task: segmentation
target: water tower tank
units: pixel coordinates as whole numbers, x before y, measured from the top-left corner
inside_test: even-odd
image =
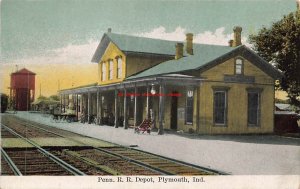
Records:
[[[10,92],[11,102],[14,108],[19,111],[26,111],[30,110],[30,103],[34,102],[35,88],[35,76],[36,74],[24,68],[11,74],[11,79]]]

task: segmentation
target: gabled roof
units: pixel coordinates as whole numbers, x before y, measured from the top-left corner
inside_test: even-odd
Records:
[[[204,71],[233,57],[239,55],[247,59],[267,74],[276,79],[283,77],[280,72],[250,49],[243,45],[237,47],[233,47],[216,45],[198,44],[194,44],[193,47],[194,55],[184,54],[184,57],[178,60],[173,59],[159,64],[129,77],[126,80],[158,75],[174,73],[181,73],[185,71],[196,70]],[[175,55],[175,45],[178,41],[171,41],[126,35],[111,33],[105,33],[102,38],[98,46],[92,59],[92,62],[98,63],[105,52],[106,49],[110,42],[114,43],[120,50],[126,54],[136,53],[137,54],[143,54],[173,56]]]
[[[30,71],[25,68],[22,69],[11,74],[25,74],[36,75],[34,72]]]
[[[131,79],[150,76],[153,75],[157,75],[169,73],[176,73],[188,70],[192,70],[204,65],[211,61],[216,59],[225,54],[232,51],[234,48],[226,46],[213,45],[201,44],[194,44],[193,47],[194,55],[190,55],[177,60],[170,60],[157,65],[138,74],[132,76],[126,79]]]
[[[276,79],[282,77],[281,73],[277,70],[270,64],[264,60],[251,50],[243,45],[236,47],[220,46],[216,45],[194,44],[194,55],[190,55],[177,60],[170,60],[157,65],[139,73],[135,75],[128,77],[127,80],[146,77],[156,75],[160,75],[169,73],[180,73],[185,71],[196,70],[204,71],[231,58],[238,55],[242,56],[250,61],[267,74]]]
[[[110,42],[112,42],[122,51],[126,54],[133,53],[140,53],[153,54],[170,56],[174,56],[175,54],[175,46],[177,42],[175,41],[170,41],[158,39],[148,38],[142,37],[132,36],[121,34],[109,33],[105,33],[102,38],[95,52],[91,61],[94,62],[98,63],[103,55],[106,49]]]

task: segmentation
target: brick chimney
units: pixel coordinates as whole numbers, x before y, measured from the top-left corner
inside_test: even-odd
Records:
[[[183,57],[183,45],[184,47],[183,43],[178,43],[175,45],[176,49],[175,59],[177,60]]]
[[[232,47],[233,45],[233,40],[229,40],[228,43],[229,47]]]
[[[234,32],[233,47],[234,47],[238,46],[242,44],[241,41],[241,37],[242,27],[238,26],[235,26],[233,30]]]
[[[193,34],[191,33],[187,33],[186,36],[186,52],[191,55],[193,55]]]

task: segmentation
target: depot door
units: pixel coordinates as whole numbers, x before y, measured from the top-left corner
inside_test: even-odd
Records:
[[[173,130],[177,130],[177,109],[178,97],[175,95],[171,97],[171,115],[170,128]],[[172,92],[173,94],[177,94],[177,92]]]

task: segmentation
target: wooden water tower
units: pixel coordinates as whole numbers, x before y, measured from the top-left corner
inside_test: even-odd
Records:
[[[35,89],[35,76],[36,74],[24,68],[11,74],[10,95],[10,97],[13,108],[19,111],[26,111],[30,110],[30,104],[34,101]]]

